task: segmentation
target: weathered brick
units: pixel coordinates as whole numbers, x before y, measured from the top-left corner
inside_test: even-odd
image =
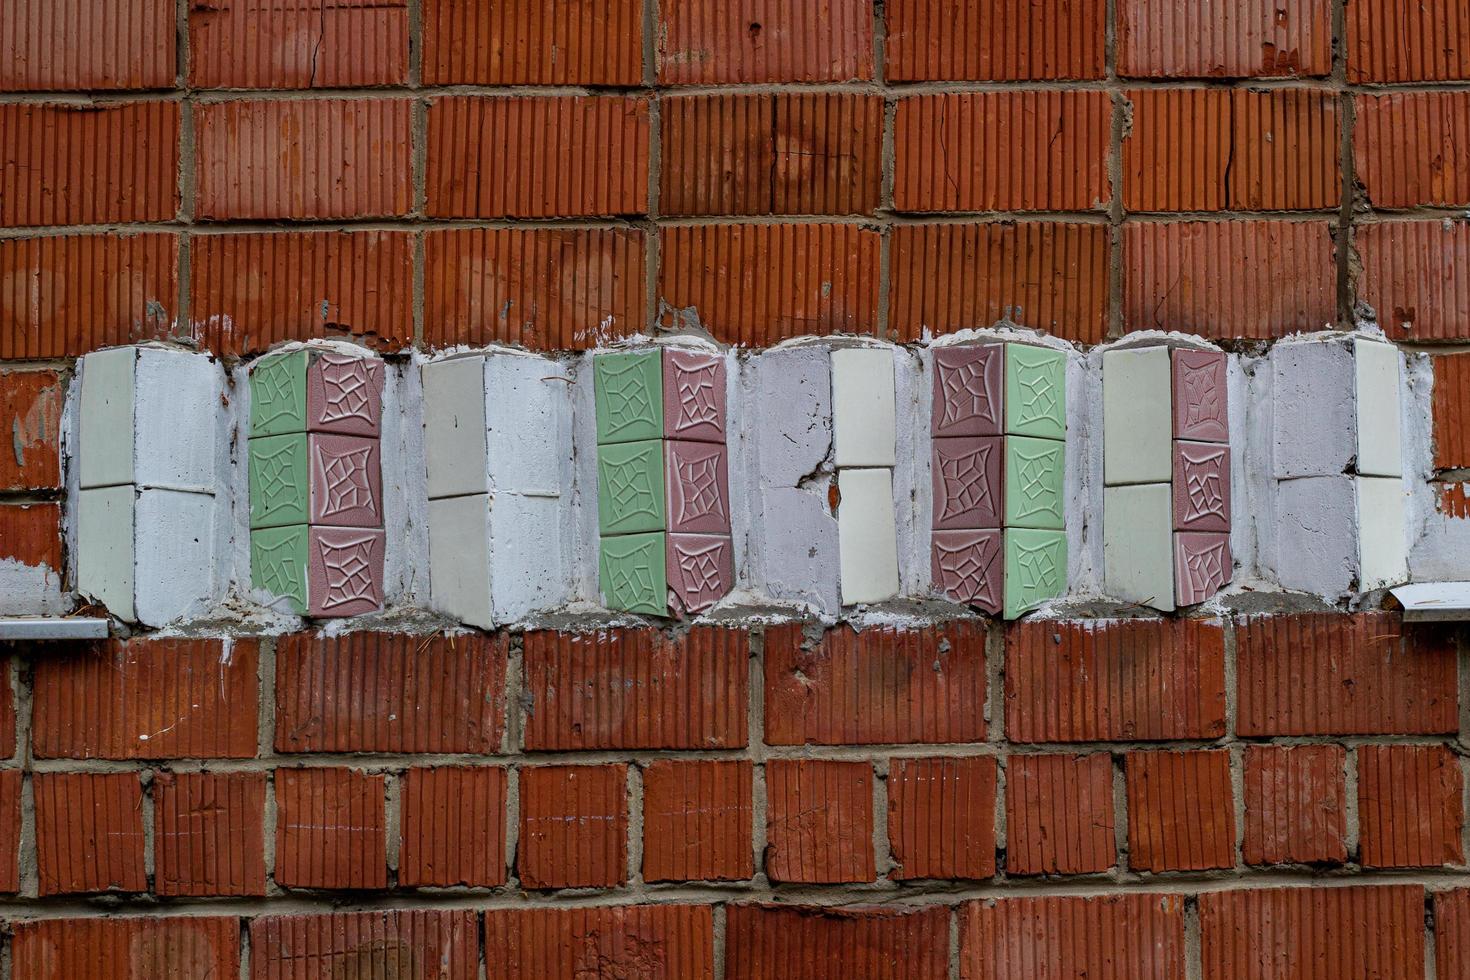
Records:
[[[1456,977],[1470,975],[1470,887],[1435,893],[1434,903],[1437,975],[1443,977]]]
[[[888,800],[888,833],[891,854],[898,867],[889,874],[892,878],[975,879],[990,878],[996,871],[995,817],[998,767],[993,757],[892,759],[887,782]]]
[[[1348,79],[1354,83],[1470,80],[1470,28],[1459,0],[1359,0],[1346,5],[1346,44]]]
[[[637,977],[646,980],[713,980],[714,933],[711,907],[661,904],[637,906],[501,909],[485,913],[485,939],[493,976],[501,980],[541,980],[547,978]]]
[[[154,819],[155,893],[169,896],[264,895],[266,890],[264,855],[264,819],[266,780],[265,773],[166,773],[158,773],[153,782]]]
[[[1461,770],[1456,756],[1444,745],[1364,745],[1358,749],[1358,804],[1361,863],[1366,867],[1423,867],[1465,863],[1461,835],[1464,817]]]
[[[62,376],[55,370],[17,370],[0,367],[0,427],[11,435],[11,451],[0,453],[0,490],[52,489],[61,487],[60,444],[61,416],[66,387]]]
[[[19,891],[19,856],[22,818],[21,807],[23,775],[20,769],[8,768],[0,771],[0,893],[12,894]]]
[[[872,769],[870,763],[774,759],[767,762],[765,772],[767,795],[767,833],[766,872],[772,881],[814,883],[871,882],[876,876],[872,834]]]
[[[240,921],[234,917],[179,916],[175,917],[136,916],[123,917],[57,918],[15,923],[12,980],[140,980],[167,977],[171,980],[217,980],[240,975]]]
[[[1133,869],[1156,872],[1234,867],[1235,823],[1229,756],[1226,750],[1178,752],[1170,751],[1128,752],[1125,757],[1128,815],[1129,864]]]
[[[381,889],[387,887],[385,777],[342,767],[282,768],[275,771],[276,825],[275,883],[284,887],[347,889]]]
[[[639,85],[642,81],[643,31],[642,4],[637,0],[574,0],[551,4],[528,0],[489,4],[474,0],[426,0],[423,6],[423,81],[431,85],[464,84],[497,85]]]
[[[15,708],[15,694],[10,679],[11,658],[8,653],[0,658],[0,759],[8,759],[15,755],[17,747],[17,718]]]
[[[734,905],[727,908],[726,980],[853,980],[944,980],[948,975],[949,915],[943,906],[912,909],[807,907],[786,905]]]
[[[554,766],[521,768],[519,775],[520,823],[517,868],[521,883],[525,888],[614,887],[624,883],[627,872],[627,829],[626,768],[625,764],[594,766]]]
[[[656,760],[643,768],[643,877],[646,881],[743,880],[753,875],[752,825],[752,764],[745,760]]]
[[[1455,206],[1470,203],[1470,92],[1402,92],[1379,95],[1360,95],[1355,99],[1356,117],[1353,141],[1356,174],[1373,205],[1379,208],[1405,208],[1423,205]]]
[[[37,868],[40,895],[109,891],[141,892],[146,890],[142,784],[138,773],[47,773],[32,775],[35,810]]]
[[[1386,221],[1359,225],[1354,233],[1362,268],[1357,283],[1360,299],[1376,310],[1379,324],[1391,340],[1404,341],[1440,341],[1470,339],[1470,222],[1437,220],[1422,221]]]
[[[658,11],[657,78],[662,85],[770,82],[863,81],[873,76],[873,15],[867,0],[822,0],[816,3],[791,4],[780,0],[659,0]]]
[[[1332,17],[1330,0],[1306,0],[1283,6],[1269,0],[1231,0],[1209,5],[1179,3],[1174,0],[1123,0],[1119,4],[1118,50],[1119,71],[1123,76],[1167,78],[1310,76],[1326,76],[1331,70]]]
[[[1002,81],[1103,79],[1105,72],[1106,3],[1099,0],[891,0],[886,5],[886,78],[892,82],[919,81]],[[1017,38],[1026,38],[1027,44],[1016,44]]]
[[[1113,762],[1106,752],[1083,755],[1047,754],[1014,754],[1008,757],[1006,767],[1006,868],[1010,874],[1082,874],[1106,871],[1116,865],[1118,860],[1113,799]]]
[[[1432,360],[1434,375],[1433,404],[1434,466],[1441,468],[1470,467],[1470,353],[1458,353],[1438,356]]]
[[[1347,859],[1345,816],[1345,751],[1339,746],[1270,746],[1248,745],[1244,758],[1244,861],[1248,864],[1309,863],[1341,863]]]
[[[60,503],[37,503],[33,504],[0,504],[0,561],[14,561],[30,567],[45,566],[60,576],[62,569],[62,516]]]
[[[172,87],[176,71],[176,6],[173,0],[10,0],[0,7],[0,36],[5,39],[6,56],[0,60],[0,91],[145,89]]]
[[[404,0],[373,0],[354,2],[311,0],[266,6],[249,0],[196,0],[189,7],[190,84],[196,87],[249,88],[336,88],[401,84],[407,81],[409,40],[408,3]]]
[[[405,886],[456,886],[495,887],[505,882],[506,774],[503,768],[490,766],[454,767],[411,767],[403,777],[401,796],[401,840],[398,864],[398,882]]]
[[[1101,980],[1183,980],[1185,972],[1184,900],[1178,895],[1132,894],[1094,897],[1029,897],[965,903],[960,909],[960,980],[1056,980],[1097,977]]]
[[[478,969],[478,932],[475,911],[416,909],[294,916],[261,916],[250,920],[251,980],[307,980],[312,977],[350,980],[401,977],[405,980],[461,980],[475,977]]]

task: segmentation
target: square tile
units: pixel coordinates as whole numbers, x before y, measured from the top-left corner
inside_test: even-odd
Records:
[[[248,439],[250,511],[251,529],[309,523],[309,511],[307,435],[300,433]]]
[[[308,530],[306,524],[253,530],[250,535],[251,577],[253,587],[265,591],[287,603],[292,611],[303,616],[307,610],[307,576]]]
[[[626,443],[657,439],[663,435],[663,414],[664,398],[662,385],[661,354],[657,348],[634,352],[596,355],[593,360],[594,392],[598,444]]]
[[[665,530],[666,521],[663,443],[659,440],[601,446],[598,450],[598,512],[600,533],[604,535],[624,534]]]
[[[306,377],[307,409],[307,426],[309,431],[364,436],[380,435],[383,391],[386,370],[383,362],[375,358],[354,356],[332,352],[315,353],[308,366]]]
[[[495,627],[491,593],[489,528],[491,501],[486,493],[430,500],[427,507],[431,607],[462,622],[488,630]]]
[[[896,596],[899,588],[896,532],[891,473],[889,469],[846,469],[840,471],[837,478],[840,497],[838,509],[839,562],[842,604],[847,605],[879,602]]]
[[[1063,595],[1067,590],[1068,550],[1065,532],[1048,530],[1009,528],[1004,531],[1004,592],[1003,615],[1005,619],[1015,619],[1048,600]]]
[[[1176,441],[1173,474],[1173,502],[1174,526],[1176,530],[1227,532],[1231,527],[1231,448],[1226,444]]]
[[[932,349],[934,368],[931,431],[933,437],[982,436],[1000,435],[1004,427],[1003,411],[1004,347],[999,344],[936,347]]]
[[[80,487],[84,489],[134,483],[134,413],[136,348],[124,347],[89,353],[80,360],[81,393],[80,397],[78,463]]]
[[[936,531],[932,537],[932,555],[931,578],[935,590],[956,601],[974,605],[993,615],[999,614],[1003,606],[1004,561],[1003,556],[1003,533],[999,529],[980,530]]]
[[[484,355],[429,362],[421,366],[424,461],[427,480],[427,494],[430,499],[488,492],[486,366]]]
[[[309,532],[308,585],[308,612],[315,617],[343,617],[374,612],[382,607],[385,542],[385,531],[378,529],[311,527]]]
[[[1393,345],[1358,338],[1355,343],[1355,375],[1357,406],[1357,473],[1366,476],[1399,477],[1403,472],[1400,423],[1400,351]]]
[[[310,484],[310,524],[327,526],[370,528],[383,527],[382,482],[379,440],[373,438],[313,433],[308,437]]]
[[[1174,609],[1172,502],[1172,488],[1170,483],[1104,487],[1103,537],[1105,592],[1119,600],[1147,605],[1166,612]]]
[[[666,535],[662,532],[602,537],[600,545],[600,584],[604,603],[609,609],[660,616],[668,615],[666,564]]]
[[[667,485],[667,527],[670,531],[683,533],[728,534],[730,530],[730,511],[726,446],[722,444],[669,440],[664,443],[665,455],[665,477]]]
[[[1004,441],[1000,436],[937,438],[932,441],[933,527],[937,529],[974,529],[1001,527],[1004,465]]]
[[[1204,442],[1225,443],[1229,441],[1228,413],[1227,358],[1223,352],[1182,349],[1172,351],[1173,433],[1176,439]]]
[[[689,614],[702,612],[713,606],[733,588],[733,549],[731,539],[724,535],[686,534],[669,533],[667,537],[667,567],[668,585],[676,609]]]
[[[1066,432],[1066,357],[1064,352],[1048,348],[1008,342],[1005,346],[1006,369],[1005,376],[1005,431],[1009,434],[1064,440]]]
[[[664,436],[671,439],[723,443],[727,441],[726,380],[725,360],[722,356],[666,347],[663,351],[663,392]]]
[[[1214,595],[1229,582],[1233,574],[1233,564],[1228,533],[1181,531],[1174,534],[1176,602],[1178,606],[1191,606],[1205,601]]]
[[[1065,464],[1065,443],[1061,441],[1017,436],[1007,436],[1005,468],[1005,526],[1055,530],[1065,530],[1064,498]]]
[[[255,437],[305,432],[307,428],[306,379],[309,354],[304,350],[263,357],[250,370],[251,418],[250,436]]]
[[[1356,482],[1359,529],[1359,554],[1360,566],[1358,590],[1364,591],[1402,584],[1408,580],[1408,555],[1406,533],[1406,519],[1407,489],[1402,478],[1358,477]]]
[[[1139,349],[1105,351],[1102,356],[1103,394],[1104,481],[1106,485],[1164,483],[1171,479],[1173,414],[1170,353],[1168,348],[1159,346]]]
[[[894,466],[896,434],[894,354],[889,348],[842,348],[831,351],[832,379],[832,402],[836,466],[841,467],[890,467]]]

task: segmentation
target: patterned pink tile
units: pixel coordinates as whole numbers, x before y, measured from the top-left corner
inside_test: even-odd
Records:
[[[382,485],[379,441],[373,438],[315,433],[309,436],[310,524],[340,527],[373,528],[383,526],[382,509]]]
[[[1003,344],[987,345],[942,347],[934,349],[935,374],[931,434],[936,437],[999,435],[1003,425]]]
[[[1231,451],[1228,445],[1195,442],[1177,441],[1174,445],[1173,486],[1174,526],[1176,530],[1225,532],[1231,528]]]
[[[382,608],[385,540],[385,531],[373,529],[311,527],[309,532],[308,579],[308,614],[317,617],[344,617],[372,612]]]
[[[663,353],[663,387],[665,438],[681,440],[726,443],[726,370],[723,358],[718,356],[666,348]]]
[[[993,615],[1001,612],[1003,597],[1002,531],[997,530],[934,531],[932,550],[932,581],[935,589],[957,601],[972,604]]]
[[[1228,443],[1228,399],[1226,381],[1226,357],[1223,352],[1176,349],[1173,353],[1172,369],[1173,373],[1174,438],[1198,441]]]
[[[1002,436],[937,438],[932,441],[933,525],[935,529],[974,529],[999,528],[1002,523],[1004,483],[1004,444]]]
[[[701,612],[711,607],[729,592],[733,584],[733,552],[731,539],[725,535],[677,534],[667,534],[667,579],[675,611],[691,614]]]
[[[380,434],[381,411],[385,371],[384,363],[375,359],[324,352],[313,357],[307,372],[307,400],[308,430],[315,432],[327,432],[363,436],[376,436]]]
[[[722,444],[670,440],[665,442],[665,467],[668,508],[668,531],[677,533],[726,534],[730,532],[730,515],[726,447]]]
[[[1228,583],[1234,572],[1228,533],[1204,532],[1176,532],[1174,536],[1176,603],[1180,606],[1193,605],[1207,600]]]

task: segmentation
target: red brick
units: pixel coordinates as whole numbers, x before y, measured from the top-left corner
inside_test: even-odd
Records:
[[[1470,467],[1470,352],[1436,356],[1432,361],[1434,373],[1433,396],[1434,466],[1441,468],[1455,468]]]
[[[1437,977],[1458,977],[1470,975],[1470,888],[1436,893],[1434,902]]]
[[[37,757],[92,759],[245,758],[257,755],[258,640],[136,639],[73,645],[35,662],[33,736]]]
[[[1084,755],[1042,754],[1011,754],[1006,763],[1007,872],[1017,875],[1048,874],[1085,874],[1109,870],[1118,863],[1113,796],[1113,762],[1106,752]]]
[[[713,980],[714,930],[710,906],[664,905],[557,908],[517,908],[493,910],[485,913],[485,939],[491,973],[498,980],[542,980],[548,978],[636,977],[640,980]]]
[[[56,584],[59,589],[62,569],[61,507],[59,503],[0,504],[0,561],[14,561],[30,567],[46,566],[56,575]]]
[[[1346,44],[1348,80],[1355,83],[1470,80],[1470,23],[1466,20],[1461,0],[1357,0],[1346,5]]]
[[[1325,76],[1331,72],[1332,18],[1330,0],[1306,0],[1285,6],[1270,0],[1232,0],[1206,5],[1177,3],[1172,0],[1123,0],[1119,5],[1118,49],[1119,71],[1123,76],[1164,78]]]
[[[797,623],[768,628],[765,641],[765,702],[766,740],[772,745],[825,744],[861,744],[970,742],[984,740],[986,691],[985,626],[977,621],[958,621],[917,630],[875,626],[858,632],[845,625],[809,636],[810,627]]]
[[[627,871],[627,829],[626,768],[625,764],[593,766],[554,766],[521,768],[519,776],[520,824],[517,867],[521,883],[525,888],[614,887],[625,883]]]
[[[1307,90],[1258,91],[1196,88],[1134,90],[1127,94],[1133,106],[1132,127],[1123,144],[1124,201],[1128,210],[1152,212],[1185,211],[1337,209],[1341,201],[1340,156],[1337,98],[1329,93]]]
[[[1327,221],[1241,221],[1131,222],[1123,227],[1123,317],[1125,330],[1177,330],[1217,339],[1270,339],[1332,327],[1337,320],[1337,265],[1332,227]]]
[[[876,877],[872,838],[873,776],[869,762],[772,759],[764,766],[767,789],[767,830],[766,873],[773,882],[832,883],[873,881]]]
[[[423,79],[426,84],[638,86],[643,81],[643,20],[640,0],[579,0],[550,4],[534,0],[514,0],[490,5],[477,0],[427,0],[423,5]]]
[[[401,886],[453,886],[494,887],[505,883],[506,777],[504,768],[489,766],[467,767],[414,767],[403,776],[401,811],[402,829],[397,878]]]
[[[428,112],[427,211],[433,217],[568,217],[641,215],[648,210],[649,107],[644,98],[617,96],[459,96],[434,99]]]
[[[22,819],[21,805],[23,782],[23,775],[20,769],[7,768],[0,771],[0,893],[13,894],[19,891],[19,855]]]
[[[696,325],[722,343],[764,347],[795,336],[841,333],[873,334],[877,321],[880,238],[877,232],[846,224],[801,224],[777,225],[727,225],[662,228],[659,297],[666,310],[662,325],[670,329]]]
[[[1379,208],[1402,208],[1424,205],[1456,206],[1470,203],[1470,92],[1404,92],[1381,95],[1361,95],[1356,98],[1356,120],[1353,140],[1356,175],[1373,205]]]
[[[1185,980],[1184,900],[1180,895],[1129,894],[1095,897],[1028,897],[966,903],[960,909],[960,977],[964,980],[1063,980],[1069,978],[1116,980]]]
[[[1458,482],[1442,484],[1436,503],[1437,509],[1448,516],[1461,519],[1470,519],[1470,483]]]
[[[239,919],[232,917],[174,916],[170,917],[136,916],[101,918],[57,918],[15,923],[12,980],[141,980],[166,977],[172,980],[211,980],[239,976],[241,955]]]
[[[0,240],[0,359],[52,358],[82,355],[93,349],[155,338],[166,333],[177,298],[178,237],[172,234],[141,234],[133,235],[78,235]]]
[[[893,82],[920,81],[1001,81],[1102,79],[1105,73],[1106,4],[1100,0],[984,0],[890,0],[886,5],[886,78]]]
[[[1234,867],[1235,862],[1235,825],[1229,754],[1226,750],[1178,752],[1168,751],[1129,752],[1125,756],[1128,814],[1129,864],[1135,870],[1160,872]]]
[[[35,810],[37,865],[40,895],[109,891],[141,892],[147,890],[143,820],[143,791],[138,772],[112,773],[37,773],[32,776]]]
[[[283,887],[352,889],[382,889],[387,887],[385,777],[342,767],[282,768],[275,771],[276,825],[275,883]]]
[[[10,667],[10,655],[0,656],[0,758],[7,759],[16,754],[17,745],[15,695],[12,685]]]
[[[945,907],[910,908],[810,907],[783,905],[732,905],[727,908],[726,980],[901,980],[945,980],[948,976],[949,916]]]
[[[899,100],[895,125],[894,208],[905,212],[960,211],[1094,210],[1105,207],[1110,197],[1106,168],[1111,130],[1112,103],[1106,93],[1094,91],[953,93],[914,96]]]
[[[1470,337],[1470,250],[1470,222],[1437,220],[1429,221],[1392,221],[1360,225],[1354,232],[1362,267],[1357,286],[1360,299],[1377,311],[1378,322],[1390,339],[1404,341],[1464,340]]]
[[[191,238],[190,335],[202,348],[229,356],[259,352],[283,341],[322,338],[348,338],[388,353],[408,347],[413,342],[412,287],[412,237],[408,232],[374,231],[287,232],[195,235]]]
[[[498,228],[437,230],[425,233],[425,294],[424,341],[431,346],[514,344],[538,350],[581,350],[646,329],[645,282],[646,245],[644,231],[633,229]]]
[[[1254,745],[1247,747],[1244,757],[1244,861],[1250,865],[1288,863],[1343,863],[1347,858],[1345,818],[1345,752],[1339,745],[1273,746]]]
[[[476,913],[469,910],[414,909],[294,916],[261,916],[250,920],[251,980],[308,980],[314,978],[337,980],[398,980],[467,980],[476,976],[479,958]]]
[[[176,4],[171,0],[11,0],[0,6],[0,38],[4,38],[4,57],[0,59],[0,91],[71,90],[101,90],[167,88],[174,84],[176,71],[175,32]]]
[[[1458,728],[1455,646],[1450,634],[1436,628],[1404,627],[1397,615],[1382,613],[1347,615],[1328,613],[1244,618],[1237,626],[1238,734],[1248,737],[1322,735],[1454,733]]]
[[[1203,980],[1420,980],[1424,975],[1424,889],[1416,885],[1372,887],[1287,888],[1209,892],[1199,896]]]
[[[893,227],[889,328],[897,340],[910,341],[969,328],[990,326],[1003,320],[1042,330],[1059,337],[1089,344],[1101,343],[1107,327],[1108,230],[1100,224],[1069,224],[1046,222],[974,224],[908,224]]]
[[[646,881],[743,880],[753,875],[752,824],[752,763],[744,760],[660,760],[649,763],[643,770],[643,876]]]
[[[892,759],[887,781],[888,803],[888,835],[892,857],[898,867],[889,873],[891,878],[980,879],[992,877],[996,870],[995,824],[997,781],[997,763],[991,756],[989,757]]]
[[[0,490],[53,489],[61,487],[60,447],[61,417],[66,387],[61,374],[53,370],[17,370],[0,367],[0,426],[11,435],[11,452],[0,453]]]
[[[1461,771],[1456,756],[1444,745],[1364,745],[1357,750],[1361,863],[1366,867],[1425,867],[1465,863],[1461,835],[1464,818]]]
[[[403,0],[294,0],[269,6],[248,0],[194,0],[189,7],[190,85],[197,87],[250,88],[335,88],[402,84],[407,81],[409,39],[408,4]]]
[[[657,80],[664,85],[769,82],[855,81],[873,78],[873,13],[866,0],[819,0],[794,4],[781,0],[659,0]]]
[[[539,630],[526,634],[524,644],[525,747],[529,750],[650,749],[702,749],[737,748],[747,744],[749,637],[745,630],[699,627],[672,641],[655,629],[615,629],[577,634]]]
[[[357,632],[335,637],[296,633],[277,640],[275,689],[276,703],[275,747],[279,752],[494,753],[502,744],[507,637],[475,635],[420,637],[399,633]]]
[[[359,218],[408,215],[412,202],[411,173],[411,100],[400,98],[373,99],[245,100],[199,104],[195,110],[197,137],[196,183],[197,187],[196,216],[204,219],[329,218]]]
[[[266,782],[265,773],[197,773],[159,773],[153,781],[154,819],[155,892],[160,896],[215,895],[254,896],[265,895],[264,820]]]
[[[1179,620],[1062,621],[1027,621],[1008,626],[1006,658],[1006,735],[1018,742],[1143,741],[1217,738],[1225,734],[1225,660],[1223,627],[1217,621]]]

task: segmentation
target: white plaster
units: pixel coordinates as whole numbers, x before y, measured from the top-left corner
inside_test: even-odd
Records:
[[[426,478],[423,461],[425,454],[420,373],[412,363],[386,363],[379,448],[382,478],[385,537],[384,608],[412,605],[426,599],[430,591]]]
[[[1408,560],[1405,515],[1407,496],[1402,479],[1397,477],[1358,477],[1356,483],[1360,539],[1359,546],[1360,559],[1359,592],[1404,583],[1408,577]]]
[[[154,347],[142,347],[137,350],[133,415],[134,443],[133,482],[139,486],[212,493],[217,489],[215,423],[223,405],[224,375],[221,364],[205,354]],[[88,449],[83,445],[84,460]]]
[[[484,392],[489,490],[508,491],[538,496],[559,497],[567,490],[571,419],[570,375],[560,364],[545,357],[498,353],[485,358]]]
[[[501,492],[490,499],[490,582],[493,617],[501,624],[513,623],[535,613],[551,611],[567,603],[573,597],[563,537],[564,515],[560,498]]]
[[[1174,598],[1172,512],[1172,489],[1169,483],[1107,487],[1104,491],[1104,547],[1106,592],[1115,598],[1147,605],[1162,611],[1172,611],[1175,606]]]
[[[842,469],[837,480],[841,496],[837,515],[840,546],[841,593],[843,605],[880,602],[897,595],[899,585],[891,471],[880,468],[868,469]]]
[[[427,362],[421,366],[425,443],[424,465],[427,475],[427,494],[430,499],[485,492],[489,491],[485,410],[487,405],[485,357],[475,356]]]
[[[175,621],[205,615],[215,595],[215,555],[214,551],[215,501],[213,495],[158,489],[139,489],[134,500],[135,608],[137,622],[157,628]]]
[[[832,410],[835,433],[835,466],[840,467],[892,467],[895,463],[896,426],[895,419],[895,356],[887,347],[838,348],[831,352],[832,376]]]
[[[116,486],[134,482],[134,408],[136,347],[120,347],[87,354],[78,361],[80,392],[78,458],[79,483],[82,488]]]
[[[1273,474],[1277,479],[1335,476],[1351,471],[1357,452],[1356,392],[1355,364],[1350,344],[1337,334],[1278,343],[1268,355],[1272,366]]]
[[[114,615],[126,621],[134,621],[134,587],[135,561],[134,557],[135,491],[131,484],[113,487],[85,489],[79,493],[78,506],[76,568],[77,588],[81,595],[102,604]]]
[[[1358,545],[1357,495],[1353,476],[1338,475],[1278,481],[1276,486],[1275,563],[1276,578],[1284,588],[1308,592],[1332,600],[1350,592],[1359,574]]]
[[[70,595],[63,592],[60,574],[45,564],[33,566],[8,558],[0,560],[0,615],[27,615],[62,616],[70,612],[74,606]]]
[[[1357,473],[1367,476],[1397,477],[1403,475],[1400,405],[1400,352],[1393,345],[1360,338],[1355,339]]]
[[[891,349],[894,375],[895,413],[895,464],[892,470],[892,489],[899,575],[898,593],[915,596],[926,593],[931,570],[930,545],[931,505],[929,415],[933,407],[923,401],[931,396],[922,362],[915,352],[896,346]]]
[[[1172,404],[1171,361],[1168,347],[1158,346],[1139,349],[1109,350],[1102,354],[1104,479],[1107,486],[1166,482],[1171,479],[1172,459]]]

